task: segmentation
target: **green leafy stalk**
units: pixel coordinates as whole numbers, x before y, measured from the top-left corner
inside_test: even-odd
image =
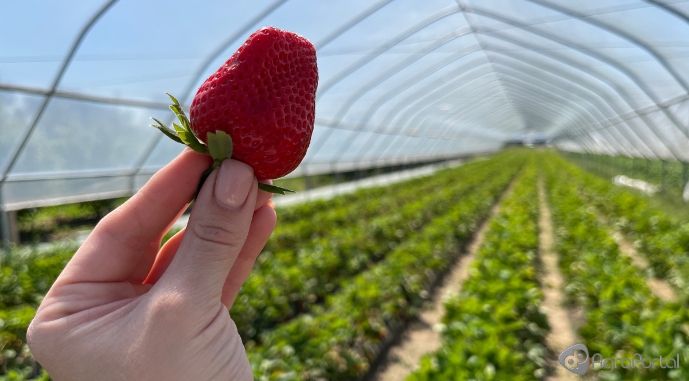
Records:
[[[232,139],[229,135],[222,131],[216,131],[216,133],[207,133],[208,149],[210,155],[214,160],[213,165],[204,171],[200,179],[194,199],[197,198],[200,191],[205,181],[212,171],[219,167],[225,159],[231,158],[233,149]]]
[[[203,184],[212,171],[220,166],[223,160],[231,158],[233,151],[233,144],[231,136],[223,131],[219,131],[207,134],[208,145],[204,144],[193,132],[191,128],[191,124],[181,105],[175,97],[167,93],[173,103],[170,108],[176,116],[181,124],[173,123],[174,130],[168,127],[158,119],[152,118],[156,123],[150,126],[158,129],[169,138],[176,142],[187,146],[199,153],[210,155],[214,160],[213,165],[204,172],[200,179],[194,199],[197,197]],[[267,192],[285,195],[288,192],[295,193],[295,191],[288,189],[263,183],[259,183],[258,188]]]
[[[289,189],[276,186],[259,182],[258,184],[258,188],[264,191],[277,194],[285,195],[288,193],[296,193],[296,191]]]

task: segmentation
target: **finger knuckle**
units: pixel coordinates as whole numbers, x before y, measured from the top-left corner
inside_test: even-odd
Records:
[[[220,247],[233,249],[242,246],[242,232],[240,232],[231,225],[220,222],[204,222],[195,225],[192,232],[197,239],[205,245],[213,247],[221,246]]]

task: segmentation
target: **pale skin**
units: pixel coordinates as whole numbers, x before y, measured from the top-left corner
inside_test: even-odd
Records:
[[[162,236],[186,208],[196,189],[200,175],[211,163],[210,158],[187,149],[172,162],[160,171],[133,197],[102,220],[63,271],[46,296],[28,330],[27,339],[33,354],[55,381],[132,380],[253,380],[251,369],[237,329],[228,312],[260,251],[276,225],[276,216],[269,193],[258,190],[253,171],[247,164],[228,159],[208,177],[196,201],[187,227],[159,248]]]

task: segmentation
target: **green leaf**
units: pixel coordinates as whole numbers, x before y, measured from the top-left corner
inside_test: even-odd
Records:
[[[258,188],[264,191],[272,193],[284,195],[288,193],[296,193],[296,191],[285,188],[258,182]]]
[[[175,105],[180,105],[180,104],[176,98],[170,94],[168,93],[166,93],[170,98],[174,104]]]
[[[159,125],[152,125],[161,130],[166,135],[172,139],[191,148],[195,151],[204,154],[209,154],[208,148],[197,138],[191,129],[189,120],[179,102],[175,97],[168,93],[165,93],[169,96],[173,103],[170,108],[176,115],[182,126],[173,123],[174,131],[166,126],[156,118],[151,118]]]
[[[174,141],[181,144],[185,144],[184,143],[180,138],[179,136],[174,133],[174,131],[173,131],[168,128],[160,126],[152,126],[157,128],[167,136]]]
[[[186,130],[177,124],[175,123],[173,123],[173,126],[175,130],[179,133],[181,133],[185,131],[186,131]]]
[[[186,130],[182,129],[183,130],[178,130],[178,134],[180,138],[184,143],[185,144],[191,146],[192,143],[193,145],[193,137],[190,137],[190,132]]]
[[[158,126],[170,129],[168,127],[159,120],[157,118],[151,117],[151,119],[155,121],[158,125],[153,127],[159,128],[157,127],[160,127]]]
[[[177,117],[180,122],[185,129],[190,130],[190,123],[188,119],[184,113],[182,112],[181,114],[177,114]]]
[[[184,111],[182,107],[176,99],[172,95],[168,94],[173,101],[174,104],[170,105],[169,107],[177,117],[183,127],[189,130],[190,128],[190,124],[189,120]]]
[[[153,127],[158,129],[171,139],[181,144],[185,144],[175,131],[171,130],[170,128],[166,126],[158,120],[154,118],[153,119],[159,124],[155,125],[150,125]]]
[[[223,131],[217,131],[214,133],[207,133],[208,149],[212,158],[217,161],[223,162],[221,161],[225,159],[231,158],[233,150],[233,144],[231,136]]]
[[[179,136],[185,144],[197,152],[205,154],[209,154],[208,148],[203,144],[199,141],[192,131],[188,130],[184,130],[179,132]]]
[[[169,107],[178,118],[179,118],[180,115],[184,115],[184,113],[180,105],[170,105]]]

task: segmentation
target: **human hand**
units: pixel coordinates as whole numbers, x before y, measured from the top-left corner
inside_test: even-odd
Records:
[[[257,190],[257,181],[250,166],[234,160],[227,160],[207,178],[196,201],[186,230],[181,231],[160,248],[161,238],[186,208],[195,191],[202,172],[211,165],[211,159],[187,149],[153,177],[137,194],[102,220],[74,256],[45,297],[27,333],[27,340],[34,356],[55,381],[106,380],[253,380],[251,369],[237,329],[228,312],[255,260],[275,226],[276,219],[269,193]]]

